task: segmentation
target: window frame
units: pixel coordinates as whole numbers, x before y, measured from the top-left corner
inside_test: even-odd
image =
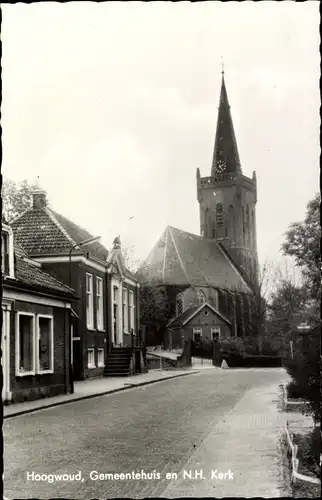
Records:
[[[104,301],[103,282],[103,278],[96,276],[96,287],[95,294],[96,302],[95,300],[96,306],[96,320],[97,330],[100,331],[104,331],[104,305],[103,307]],[[101,294],[98,294],[99,288],[101,288],[100,290]],[[98,283],[100,283],[99,287]],[[99,303],[99,308],[98,306]]]
[[[88,330],[93,330],[94,328],[94,296],[93,291],[94,293],[93,286],[93,274],[86,272],[86,291],[85,289],[86,297],[86,325]],[[91,286],[91,291],[88,291],[87,286],[88,282],[88,278],[90,278]],[[89,296],[90,297],[89,302],[89,307],[88,309],[87,302],[87,296]],[[90,316],[89,317],[89,312],[90,312]],[[90,311],[89,310],[90,307]]]
[[[205,293],[202,289],[198,289],[197,292],[197,305],[201,305],[207,302],[206,298],[206,294]],[[201,300],[201,296],[204,300],[202,302]]]
[[[221,327],[219,326],[214,326],[216,327],[211,327],[211,339],[214,340],[220,340],[221,336]],[[214,338],[214,334],[218,333],[218,337]]]
[[[129,289],[129,307],[130,311],[129,320],[129,331],[133,330],[133,335],[136,335],[135,318],[135,306],[134,295],[134,291]]]
[[[36,371],[37,374],[54,374],[54,319],[53,315],[37,314],[36,327]],[[40,370],[40,354],[39,349],[40,331],[39,318],[45,318],[50,320],[50,327],[49,331],[50,335],[50,368],[46,370]]]
[[[202,328],[200,327],[193,327],[192,331],[193,337],[193,341],[196,342],[195,337],[196,333],[198,335],[200,335],[200,339],[199,342],[203,341],[202,340],[203,334]]]
[[[87,348],[87,368],[90,369],[96,368],[95,359],[95,349],[93,348]],[[90,363],[89,360],[89,354],[90,352],[93,353],[93,363]]]
[[[35,375],[36,373],[36,343],[35,339],[36,337],[35,333],[36,327],[36,314],[34,313],[21,311],[17,311],[16,320],[16,346],[15,369],[15,373],[16,377],[21,377]],[[32,318],[32,323],[31,321],[32,329],[32,369],[28,371],[21,371],[20,364],[20,316],[28,316]]]
[[[123,329],[123,333],[128,333],[129,331],[129,321],[128,315],[129,317],[128,304],[128,288],[122,287],[122,315]]]
[[[15,278],[14,267],[14,249],[13,232],[10,226],[6,225],[7,224],[2,224],[1,227],[1,247],[2,245],[2,236],[6,236],[7,238],[8,254],[8,273],[2,271],[2,275],[5,277]],[[3,261],[1,263],[3,266]]]
[[[104,352],[104,348],[97,348],[97,367],[102,368],[106,367],[105,366]],[[99,357],[99,353],[103,353],[102,354],[103,361],[101,362],[100,363]]]

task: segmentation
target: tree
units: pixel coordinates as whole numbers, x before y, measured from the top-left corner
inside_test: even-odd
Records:
[[[163,339],[166,326],[171,317],[171,310],[169,304],[166,288],[153,283],[146,283],[142,282],[140,289],[140,320],[142,325],[145,325],[148,331],[147,341],[149,337],[149,344],[159,344],[163,343]]]
[[[32,203],[32,192],[37,189],[39,189],[38,183],[31,183],[26,179],[19,183],[17,183],[7,178],[3,178],[2,186],[1,190],[3,207],[3,214],[6,220],[9,224],[15,218],[22,213],[27,209],[31,207]]]
[[[307,211],[304,221],[293,223],[286,233],[286,240],[282,246],[284,254],[293,257],[303,276],[303,285],[301,290],[297,290],[295,295],[285,297],[284,314],[288,315],[287,321],[297,326],[300,321],[306,321],[311,328],[310,332],[299,336],[298,330],[295,341],[295,356],[287,359],[285,363],[286,368],[293,380],[293,384],[298,392],[302,394],[307,403],[306,411],[312,416],[316,423],[320,418],[321,370],[320,345],[321,324],[320,313],[321,281],[320,240],[321,236],[320,217],[320,196],[318,193],[307,205]]]
[[[320,212],[320,194],[316,194],[314,198],[307,204],[307,212],[304,221],[292,223],[286,233],[286,240],[281,247],[284,254],[295,258],[296,265],[300,268],[307,288],[312,298],[320,301],[321,295],[321,268],[320,245],[321,235]]]

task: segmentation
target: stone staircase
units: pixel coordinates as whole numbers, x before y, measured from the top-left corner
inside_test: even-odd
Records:
[[[131,361],[131,357],[129,351],[126,347],[118,347],[116,348],[112,348],[108,355],[107,359],[107,363],[104,372],[104,376],[114,377],[121,376],[130,376]]]

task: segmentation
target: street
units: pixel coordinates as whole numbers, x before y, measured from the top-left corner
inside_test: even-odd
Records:
[[[278,431],[281,420],[277,410],[278,386],[287,378],[282,369],[217,370],[213,369],[131,390],[60,406],[5,420],[3,426],[5,444],[4,457],[4,493],[7,498],[102,498],[125,497],[138,498],[162,496],[170,498],[181,496],[279,496],[279,480]],[[50,474],[70,474],[69,480],[51,480]],[[104,475],[132,473],[134,478],[111,478]],[[152,475],[145,478],[143,472]],[[221,472],[227,475],[218,477]]]

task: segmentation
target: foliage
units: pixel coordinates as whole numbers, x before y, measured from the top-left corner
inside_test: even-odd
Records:
[[[141,323],[144,325],[148,325],[159,329],[164,328],[170,318],[171,312],[169,307],[168,298],[165,287],[159,286],[152,283],[142,283],[140,290],[140,313]]]
[[[315,422],[320,421],[320,403],[321,387],[320,340],[321,328],[317,325],[310,333],[306,334],[307,338],[299,339],[295,345],[293,360],[289,357],[284,361],[284,365],[288,373],[291,377],[294,383],[293,390],[295,385],[299,394],[302,394],[307,403],[304,409],[304,413],[311,415]]]
[[[321,295],[321,274],[320,241],[321,237],[320,214],[320,194],[316,194],[314,198],[307,204],[307,212],[304,221],[292,223],[286,233],[286,240],[281,247],[284,254],[295,258],[296,265],[301,269],[305,284],[313,299],[320,299]]]
[[[298,434],[294,434],[294,441],[298,446],[298,451],[297,458],[299,459],[301,470],[298,471],[305,474],[310,473],[315,476],[319,473],[319,463],[321,447],[321,434],[320,427],[317,426],[310,432],[304,435]]]
[[[31,207],[32,203],[32,193],[35,189],[39,189],[38,183],[31,183],[26,179],[19,183],[17,183],[7,178],[3,178],[2,188],[1,189],[3,208],[3,214],[6,220],[9,224],[15,218],[22,213],[27,209]]]

